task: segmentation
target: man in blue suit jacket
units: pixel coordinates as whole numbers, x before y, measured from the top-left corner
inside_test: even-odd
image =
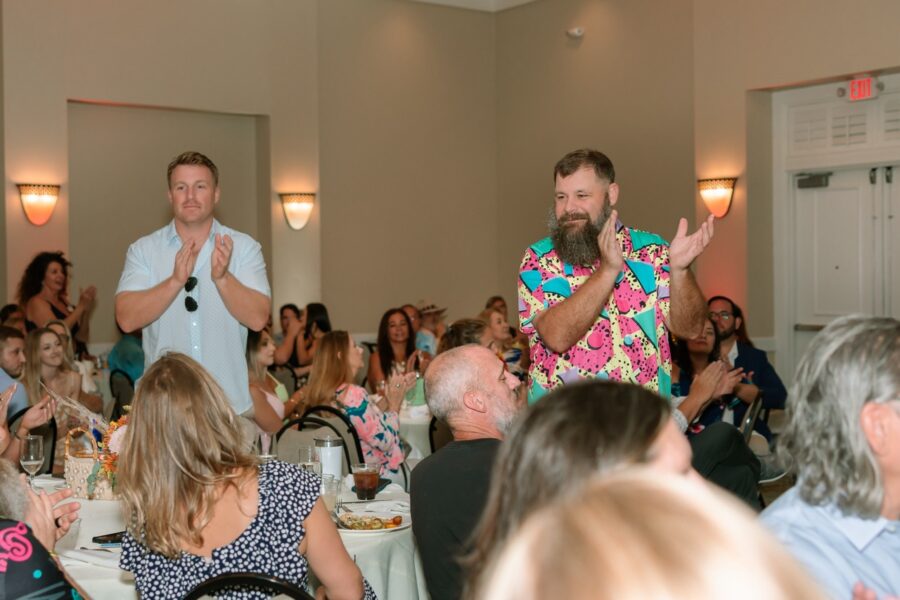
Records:
[[[730,299],[724,296],[714,296],[708,300],[709,315],[715,324],[720,338],[720,356],[736,367],[742,368],[747,377],[743,385],[756,388],[753,394],[757,391],[762,394],[762,405],[764,409],[784,409],[787,392],[784,385],[767,358],[766,353],[754,347],[747,336],[742,310]],[[742,420],[748,405],[741,402],[734,410],[734,422],[739,424]],[[772,434],[765,422],[759,420],[755,429],[771,441]]]

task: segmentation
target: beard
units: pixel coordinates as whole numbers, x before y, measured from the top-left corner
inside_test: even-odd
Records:
[[[736,333],[736,327],[733,323],[729,328],[724,328],[719,331],[719,337],[721,340],[725,340],[729,338]]]
[[[602,210],[596,221],[592,222],[586,213],[567,214],[558,220],[555,214],[555,210],[551,208],[548,224],[553,245],[559,257],[566,263],[573,265],[591,266],[601,257],[598,242],[598,235],[610,216],[612,210],[607,193]],[[582,225],[568,225],[583,218]]]

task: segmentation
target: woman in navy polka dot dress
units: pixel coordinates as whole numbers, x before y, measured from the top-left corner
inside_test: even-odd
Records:
[[[144,376],[135,396],[119,462],[118,486],[129,525],[123,544],[120,567],[133,573],[140,596],[145,599],[168,599],[181,597],[206,579],[230,572],[258,572],[304,586],[310,567],[324,586],[328,599],[370,600],[376,597],[347,553],[319,495],[320,480],[296,466],[278,462],[261,464],[247,451],[239,423],[220,387],[200,365],[183,354],[169,353],[154,363]],[[266,598],[262,592],[238,588],[220,598]]]

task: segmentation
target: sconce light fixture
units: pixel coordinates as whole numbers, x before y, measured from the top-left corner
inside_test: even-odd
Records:
[[[316,193],[284,193],[279,194],[287,223],[293,230],[300,230],[307,224],[314,206]]]
[[[704,179],[698,180],[698,188],[706,206],[711,213],[717,218],[722,218],[728,213],[731,205],[735,186],[737,178],[720,178],[716,179]]]
[[[28,220],[35,226],[42,226],[49,220],[55,208],[59,196],[60,186],[56,185],[34,184],[17,184],[23,209]]]

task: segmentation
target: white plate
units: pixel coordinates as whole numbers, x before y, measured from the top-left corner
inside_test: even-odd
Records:
[[[371,534],[388,533],[405,529],[411,527],[410,515],[405,514],[371,511],[364,512],[342,513],[346,515],[351,515],[359,517],[376,517],[389,520],[398,516],[402,518],[402,522],[399,526],[392,528],[374,529],[370,530],[346,528],[339,518],[337,526],[340,532],[354,534]]]

